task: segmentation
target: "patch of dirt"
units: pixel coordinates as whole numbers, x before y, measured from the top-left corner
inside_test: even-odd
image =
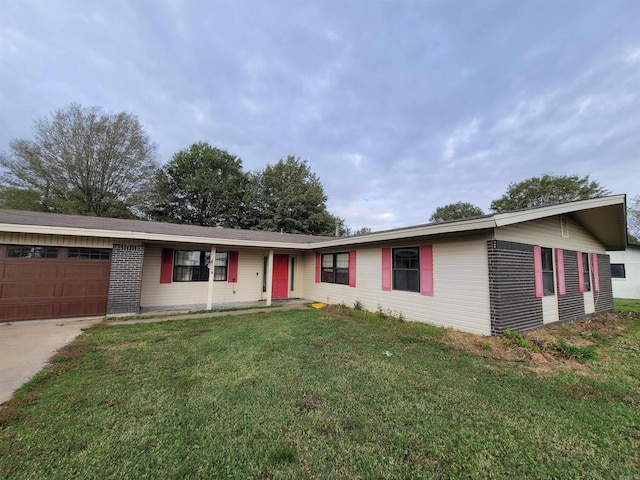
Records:
[[[539,375],[549,375],[568,370],[581,375],[594,375],[589,361],[583,362],[558,348],[561,341],[568,345],[587,349],[603,344],[639,320],[640,314],[635,312],[627,313],[609,313],[592,317],[573,323],[545,328],[526,333],[521,336],[530,344],[526,348],[517,345],[513,342],[505,342],[502,337],[485,337],[453,330],[448,331],[444,341],[447,345],[456,350],[463,351],[475,356],[502,361],[525,363]],[[601,358],[599,351],[596,355],[596,360]]]

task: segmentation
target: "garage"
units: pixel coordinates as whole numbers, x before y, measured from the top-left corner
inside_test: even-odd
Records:
[[[107,310],[111,257],[111,249],[66,247],[34,245],[0,245],[0,322],[106,315]]]

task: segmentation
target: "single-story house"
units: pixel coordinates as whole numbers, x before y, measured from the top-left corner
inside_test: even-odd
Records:
[[[634,244],[628,244],[627,249],[623,251],[613,251],[607,252],[610,256],[612,279],[613,294],[615,298],[640,299],[640,245]]]
[[[359,300],[365,309],[390,311],[412,321],[426,322],[484,335],[500,335],[508,328],[521,332],[555,322],[566,322],[613,309],[611,270],[607,250],[626,249],[626,202],[624,194],[558,205],[390,230],[343,238],[314,236],[19,211],[0,210],[0,321],[132,313],[143,310],[194,306],[210,308],[232,303],[291,298],[352,305]]]

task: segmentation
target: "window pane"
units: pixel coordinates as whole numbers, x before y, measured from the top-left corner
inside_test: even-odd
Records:
[[[553,273],[554,272],[543,272],[543,283],[544,295],[553,295],[555,292]]]
[[[322,267],[325,268],[333,268],[333,263],[334,255],[332,254],[323,254],[322,257]]]
[[[177,282],[186,281],[207,281],[209,276],[209,271],[208,266],[210,255],[210,251],[176,251],[174,259],[174,270],[173,281]]]
[[[591,289],[590,275],[589,260],[589,254],[585,253],[582,254],[583,261],[584,279],[584,283],[585,291],[590,291]]]
[[[394,257],[394,268],[403,269],[419,269],[419,261],[418,248],[407,248],[403,249],[393,249]]]
[[[110,251],[101,249],[77,248],[69,248],[68,253],[68,259],[85,259],[108,260],[110,257]]]
[[[215,266],[218,267],[226,267],[227,265],[227,252],[216,252],[215,257]],[[210,251],[209,253],[209,259],[210,257]]]
[[[8,257],[17,258],[57,258],[58,248],[56,247],[49,247],[27,246],[22,247],[15,247],[9,248],[7,253]]]
[[[542,260],[542,267],[543,271],[549,271],[553,272],[553,260],[552,249],[550,248],[541,248]]]
[[[176,251],[174,264],[181,266],[199,266],[200,262],[201,252],[199,251]]]
[[[321,280],[322,282],[326,282],[333,283],[334,281],[334,272],[333,268],[322,268],[322,273]]]
[[[349,257],[348,253],[339,253],[341,254],[336,254],[336,263],[335,267],[337,268],[341,268],[348,269],[349,265]]]
[[[396,290],[401,290],[408,291],[419,292],[419,272],[416,270],[394,270],[393,275],[393,288]]]
[[[348,268],[344,269],[345,268],[336,268],[335,271],[335,283],[348,285],[349,283],[349,272]]]
[[[611,264],[611,272],[612,278],[626,278],[625,265],[623,264]]]
[[[227,281],[227,272],[228,256],[227,252],[216,252],[215,257],[214,276],[213,281]]]

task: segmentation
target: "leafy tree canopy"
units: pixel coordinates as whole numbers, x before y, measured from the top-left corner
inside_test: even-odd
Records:
[[[430,222],[437,222],[460,219],[470,217],[485,215],[482,209],[468,202],[459,201],[459,202],[438,207],[436,209],[430,218]]]
[[[15,187],[0,187],[0,208],[5,209],[23,210],[32,211],[46,211],[41,201],[41,197],[40,193],[34,190],[17,188]]]
[[[247,209],[243,227],[261,230],[318,235],[335,235],[336,224],[340,223],[340,219],[336,218],[327,211],[326,203],[327,199],[319,179],[311,170],[306,160],[289,155],[286,159],[282,159],[274,165],[269,165],[263,170],[251,175],[245,202]]]
[[[50,117],[35,121],[33,140],[18,139],[10,143],[11,154],[0,155],[0,164],[7,171],[0,179],[3,206],[18,206],[22,197],[24,208],[63,213],[118,217],[134,217],[142,211],[150,194],[157,165],[155,160],[157,147],[151,141],[136,117],[128,113],[106,113],[99,107],[83,107],[77,104],[72,104],[66,108],[53,112]]]
[[[162,221],[210,226],[238,227],[243,213],[243,197],[248,178],[242,170],[242,161],[224,150],[211,146],[205,142],[198,142],[176,153],[171,160],[158,171],[153,204],[148,212],[151,218]]]
[[[566,176],[557,176],[546,174],[539,177],[532,177],[518,183],[510,183],[506,193],[500,198],[491,202],[491,210],[498,213],[520,209],[550,205],[606,196],[610,192],[595,181],[590,181],[589,176],[581,177],[576,175]]]

